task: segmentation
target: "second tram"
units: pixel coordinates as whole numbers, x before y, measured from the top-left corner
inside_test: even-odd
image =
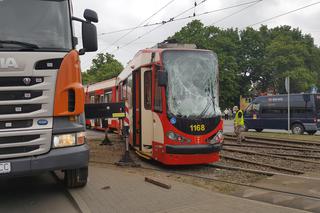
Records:
[[[139,51],[117,78],[118,95],[119,101],[125,101],[127,116],[121,125],[129,127],[129,142],[139,155],[149,159],[153,159],[167,165],[198,164],[204,164],[219,161],[219,152],[222,148],[223,136],[223,123],[219,106],[218,60],[216,54],[211,51],[197,49],[190,45],[162,44],[156,47]]]

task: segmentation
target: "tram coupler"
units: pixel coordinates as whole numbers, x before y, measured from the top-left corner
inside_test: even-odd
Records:
[[[118,166],[123,166],[136,167],[140,167],[140,165],[134,162],[135,161],[131,158],[129,150],[129,126],[124,126],[123,129],[122,134],[125,139],[125,152],[122,157],[119,161],[115,163]]]

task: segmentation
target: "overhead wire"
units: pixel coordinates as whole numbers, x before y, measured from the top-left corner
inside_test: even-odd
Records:
[[[176,18],[188,12],[196,7],[200,6],[201,5],[207,1],[208,0],[202,0],[199,4],[195,4],[194,6],[183,11],[177,15],[172,18],[171,18],[167,21],[162,21],[159,26],[157,26],[154,28],[153,28],[145,33],[130,41],[124,45],[120,47],[116,47],[118,48],[116,49],[111,53],[113,53],[117,51],[121,48],[123,48],[142,38],[148,34],[158,29],[169,22],[172,22]]]
[[[152,32],[156,30],[166,24],[171,22],[188,19],[205,15],[225,10],[234,8],[253,3],[259,2],[262,0],[254,0],[256,1],[252,1],[239,4],[231,6],[218,9],[205,12],[198,14],[188,16],[179,18],[176,17],[178,17],[193,9],[193,7],[184,11],[181,13],[172,18],[167,21],[163,21],[161,24],[161,25],[155,27],[143,34],[134,39],[122,46],[117,48],[113,53],[121,48],[123,48],[142,38]],[[199,3],[200,4],[195,4],[194,8],[202,4],[208,0],[204,0]]]
[[[188,19],[205,15],[212,13],[221,11],[234,8],[240,7],[246,5],[256,3],[261,1],[263,0],[256,0],[242,3],[231,6],[218,9],[205,12],[198,14],[188,16],[177,19],[177,18],[174,17],[178,17],[193,9],[193,8],[198,6],[204,3],[207,0],[205,0],[196,5],[191,8],[184,11],[176,16],[165,21],[165,20],[158,22],[143,25],[137,28],[135,27],[121,29],[119,30],[102,33],[99,35],[101,36],[127,31],[134,29],[149,27],[157,25],[162,25],[171,22],[173,22],[181,20]]]
[[[219,19],[211,24],[209,25],[215,25],[222,22],[227,19],[232,17],[233,16],[234,16],[250,8],[263,1],[264,0],[259,0],[255,2],[254,2],[251,4],[245,7],[230,14],[220,19]]]
[[[250,27],[260,24],[273,20],[286,15],[299,11],[304,9],[315,5],[320,4],[320,1],[317,2],[303,6],[296,9],[285,12],[286,13],[279,14],[275,16],[262,20],[258,22],[254,23],[242,28],[243,29],[247,27]]]
[[[114,45],[122,39],[131,33],[135,30],[142,26],[143,24],[152,18],[164,9],[174,2],[176,0],[172,0],[170,1],[154,13],[135,27],[133,28],[122,36],[113,42],[111,45],[112,46]]]

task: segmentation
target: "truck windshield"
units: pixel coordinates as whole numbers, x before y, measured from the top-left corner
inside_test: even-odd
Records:
[[[0,24],[1,28],[0,33],[0,51],[31,50],[38,49],[36,50],[67,51],[72,49],[72,38],[68,0],[63,0],[0,0]]]
[[[218,103],[218,64],[216,55],[209,51],[168,50],[163,52],[163,61],[165,69],[168,73],[168,78],[167,95],[168,113],[178,117],[191,118],[209,118],[216,115],[221,114]]]

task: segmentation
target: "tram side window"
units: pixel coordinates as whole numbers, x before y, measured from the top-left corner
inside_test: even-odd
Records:
[[[122,87],[121,96],[122,94],[121,99],[123,100],[127,100],[127,80],[123,82]]]
[[[132,92],[132,76],[131,74],[128,78],[127,83],[127,95],[129,107],[132,107],[132,97],[133,99]]]
[[[157,73],[156,71],[155,84],[155,90],[154,105],[154,110],[158,112],[162,112],[162,92],[161,92],[162,90],[160,86],[158,84]]]
[[[152,100],[152,75],[151,71],[146,71],[144,74],[144,106],[146,110],[151,110]]]

